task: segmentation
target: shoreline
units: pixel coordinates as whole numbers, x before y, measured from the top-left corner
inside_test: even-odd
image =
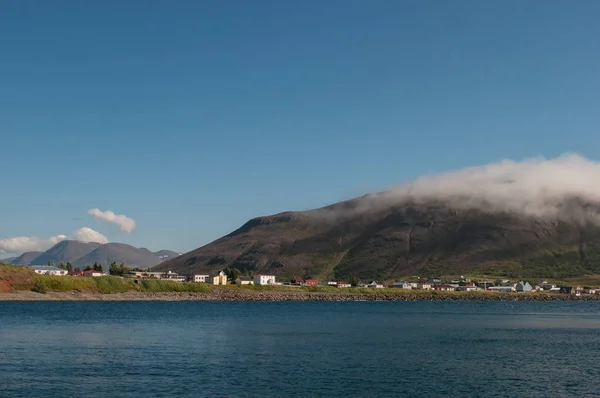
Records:
[[[344,292],[337,293],[331,292],[250,291],[226,289],[215,289],[209,292],[148,292],[102,293],[84,293],[68,291],[41,293],[30,291],[17,291],[9,293],[0,293],[0,302],[5,301],[224,301],[313,301],[317,302],[346,301],[529,301],[600,301],[600,296],[594,295],[578,296],[567,294],[513,293],[479,293],[475,292],[453,293],[438,292],[432,293],[413,293],[409,292],[364,294],[360,293]]]

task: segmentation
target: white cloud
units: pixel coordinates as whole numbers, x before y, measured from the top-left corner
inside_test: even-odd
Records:
[[[120,230],[125,232],[130,233],[136,228],[136,221],[124,215],[118,215],[113,212],[109,210],[103,211],[97,208],[88,211],[88,214],[94,217],[94,219],[111,223],[119,227]]]
[[[87,227],[82,227],[72,233],[71,237],[60,235],[54,236],[46,239],[35,237],[16,237],[4,239],[0,239],[0,252],[14,254],[19,254],[30,251],[44,251],[48,249],[63,240],[71,239],[88,242],[97,242],[103,244],[108,243],[108,238],[99,232]]]
[[[0,251],[11,253],[21,253],[29,251],[45,251],[50,247],[63,240],[67,239],[67,236],[63,235],[58,235],[45,239],[35,237],[15,237],[0,240]]]
[[[103,244],[108,243],[108,238],[104,235],[99,232],[87,227],[83,227],[75,231],[74,231],[72,235],[73,239],[86,242],[95,242]]]

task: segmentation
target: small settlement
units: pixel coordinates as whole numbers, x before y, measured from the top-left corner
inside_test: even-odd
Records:
[[[427,279],[420,279],[416,282],[398,281],[386,286],[376,281],[358,281],[354,285],[346,281],[321,281],[311,278],[294,277],[284,282],[278,282],[275,275],[257,274],[250,276],[239,276],[234,280],[230,280],[223,270],[210,275],[206,274],[180,275],[171,271],[162,272],[152,271],[133,271],[122,276],[138,280],[149,279],[182,282],[205,283],[213,285],[227,285],[288,286],[292,287],[311,286],[326,286],[340,288],[372,288],[377,289],[385,287],[410,290],[455,291],[469,292],[476,291],[513,292],[519,293],[540,292],[585,295],[600,295],[600,289],[584,286],[560,286],[543,280],[533,286],[528,281],[512,281],[508,279],[500,279],[492,281],[486,280],[475,281],[464,277],[455,280],[443,281],[439,278]],[[80,271],[68,271],[62,268],[46,265],[29,265],[35,273],[54,276],[83,277],[99,277],[108,275],[103,272],[94,270]]]

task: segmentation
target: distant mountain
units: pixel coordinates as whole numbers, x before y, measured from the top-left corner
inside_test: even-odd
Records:
[[[7,258],[0,260],[0,263],[5,264],[11,264],[13,260],[14,260],[18,257],[10,257],[8,258]]]
[[[44,252],[38,251],[30,251],[32,252],[27,252],[17,257],[14,257],[10,263],[10,264],[15,265],[28,265],[33,262],[36,258],[42,254]]]
[[[156,253],[161,253],[161,251],[154,253],[144,248],[140,249],[133,246],[121,243],[109,243],[100,246],[87,254],[79,258],[73,262],[74,266],[82,267],[96,263],[106,266],[110,265],[113,261],[119,263],[124,263],[128,266],[132,267],[147,268],[155,266],[163,261]],[[175,252],[165,251],[164,252],[174,253]]]
[[[161,251],[153,252],[153,254],[163,261],[165,261],[173,259],[177,257],[182,254],[173,251],[167,250],[159,250]]]
[[[86,242],[71,240],[65,240],[58,243],[34,259],[31,263],[37,265],[43,265],[51,262],[58,264],[62,262],[66,263],[69,262],[73,263],[78,259],[86,255],[102,245],[100,243],[92,242]]]

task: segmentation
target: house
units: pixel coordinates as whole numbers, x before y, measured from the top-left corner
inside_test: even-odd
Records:
[[[86,277],[98,277],[105,276],[106,274],[102,272],[94,270],[89,270],[87,271],[83,271],[83,276]]]
[[[83,276],[83,271],[68,271],[67,275],[70,276]]]
[[[341,282],[337,282],[336,286],[339,288],[347,288],[351,287],[351,284],[347,282],[343,282],[343,281]]]
[[[559,291],[560,293],[571,294],[573,290],[573,287],[571,286],[561,286],[559,289]]]
[[[275,276],[273,275],[256,274],[255,276],[254,274],[254,285],[272,285],[276,283],[275,280]]]
[[[442,291],[454,291],[455,289],[456,288],[448,284],[436,284],[431,286],[433,290]]]
[[[368,283],[360,281],[358,282],[357,282],[356,286],[360,288],[363,288],[368,287]]]
[[[496,284],[492,281],[480,281],[476,283],[476,286],[485,290],[490,287],[495,285]]]
[[[531,292],[533,289],[531,285],[527,282],[519,281],[515,286],[515,290],[518,292]]]
[[[402,281],[397,281],[391,286],[394,288],[409,289],[413,289],[413,286],[409,283]]]
[[[215,285],[226,285],[227,283],[227,278],[226,274],[222,271],[219,272],[219,273],[213,276],[208,279],[210,284]]]
[[[301,285],[305,282],[304,281],[301,277],[295,277],[291,280],[291,284],[294,285]]]
[[[331,286],[336,286],[338,282],[334,281],[328,281],[327,280],[326,285]]]
[[[208,278],[210,278],[210,276],[209,275],[205,275],[195,274],[190,278],[192,282],[197,283],[206,283]]]
[[[546,291],[546,290],[550,290],[557,287],[556,286],[556,285],[551,283],[545,282],[541,284],[541,288]]]
[[[459,286],[455,288],[455,291],[466,291],[466,292],[479,290],[479,288],[475,286],[471,283],[470,285],[466,284],[468,285]]]
[[[253,285],[254,283],[254,281],[252,277],[248,276],[240,276],[235,280],[235,284],[238,285]]]
[[[319,283],[319,281],[317,280],[308,279],[304,281],[304,284],[307,286],[317,286]]]
[[[67,270],[53,266],[41,265],[30,265],[32,266],[27,266],[32,269],[35,273],[44,275],[61,276],[66,276],[68,272]]]
[[[488,291],[501,292],[514,292],[515,290],[516,289],[512,286],[491,286],[487,288]]]
[[[375,281],[371,281],[370,283],[366,285],[366,287],[371,288],[381,288],[385,287],[383,285],[378,283]]]
[[[432,290],[432,284],[431,284],[427,282],[421,282],[417,283],[417,289],[424,290]]]

